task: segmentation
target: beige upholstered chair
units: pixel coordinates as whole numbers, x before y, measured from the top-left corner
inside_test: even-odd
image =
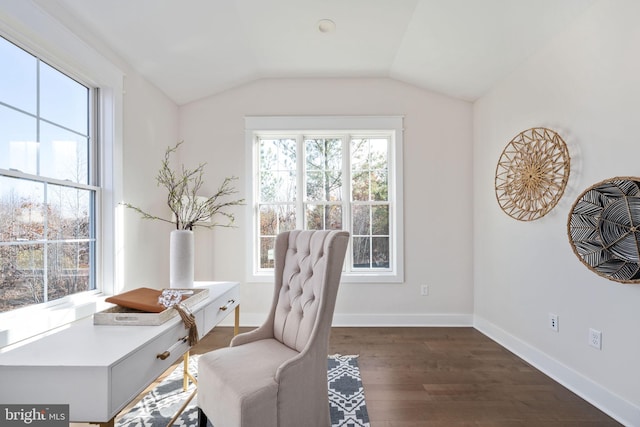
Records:
[[[205,426],[208,418],[215,427],[330,427],[330,418],[328,400],[327,371],[328,342],[336,298],[349,234],[344,231],[303,231],[295,230],[277,235],[275,249],[275,289],[270,312],[264,324],[255,330],[234,337],[229,347],[213,351],[200,357],[198,364],[198,406],[199,426]]]

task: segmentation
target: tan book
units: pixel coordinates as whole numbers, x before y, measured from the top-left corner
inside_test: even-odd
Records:
[[[166,309],[163,305],[158,302],[158,298],[162,294],[162,290],[142,287],[106,298],[106,302],[113,303],[123,307],[140,310],[145,312],[156,313],[160,313]],[[189,296],[183,295],[181,300],[183,300]]]

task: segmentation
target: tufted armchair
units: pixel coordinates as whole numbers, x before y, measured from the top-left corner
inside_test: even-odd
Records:
[[[327,378],[327,360],[329,335],[349,234],[344,231],[305,231],[295,230],[277,235],[275,249],[275,288],[270,312],[265,323],[253,331],[235,336],[229,347],[213,351],[200,357],[198,364],[198,426],[205,427],[208,418],[215,427],[330,427]]]

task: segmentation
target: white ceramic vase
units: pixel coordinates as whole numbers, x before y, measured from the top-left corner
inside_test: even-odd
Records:
[[[192,288],[194,285],[194,233],[190,230],[173,230],[170,235],[170,288]]]

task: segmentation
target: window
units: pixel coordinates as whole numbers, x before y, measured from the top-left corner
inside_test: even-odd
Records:
[[[250,205],[252,209],[254,243],[251,247],[252,271],[250,275],[253,280],[259,280],[273,271],[275,238],[280,232],[296,229],[320,230],[335,229],[348,230],[351,235],[343,275],[343,281],[402,282],[402,198],[401,189],[402,117],[251,117],[246,119],[247,139],[253,153],[251,165],[253,179]]]
[[[122,218],[118,203],[122,198],[123,73],[111,62],[54,18],[33,2],[8,2],[3,4],[0,22],[0,159],[0,260],[0,304],[11,307],[0,312],[0,348],[95,313],[104,296],[122,291]],[[25,286],[14,301],[3,290],[6,278],[12,276],[16,285],[20,274],[32,300],[26,301]],[[6,210],[7,203],[18,208]]]
[[[96,186],[95,139],[92,135],[95,122],[91,107],[95,91],[65,74],[0,36],[0,117],[0,229],[0,313],[61,299],[70,295],[96,289],[96,206],[100,189]]]

